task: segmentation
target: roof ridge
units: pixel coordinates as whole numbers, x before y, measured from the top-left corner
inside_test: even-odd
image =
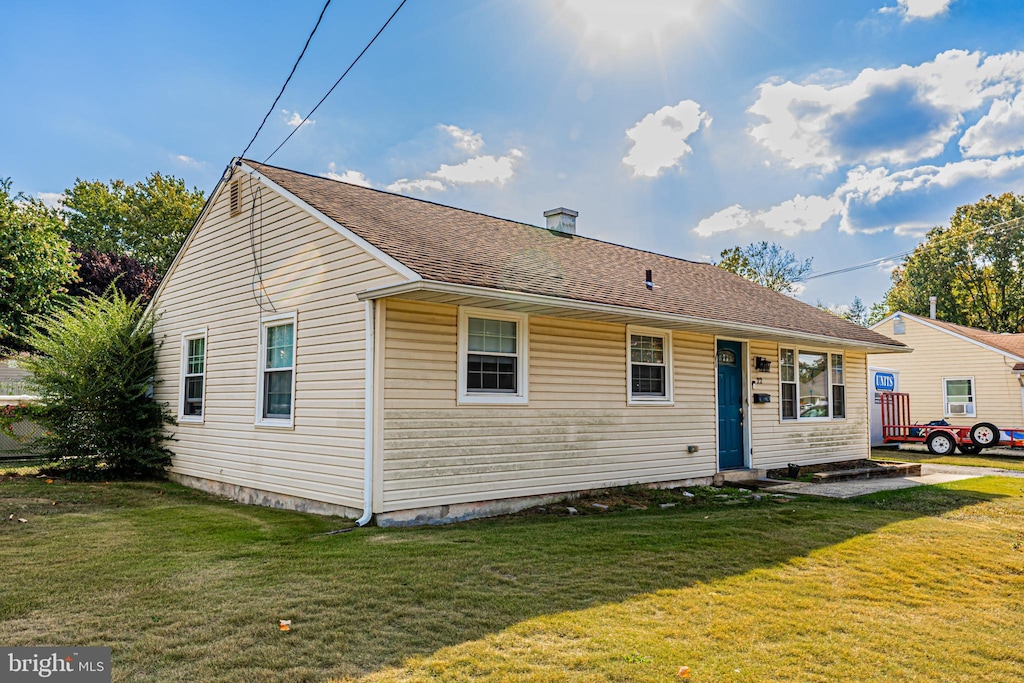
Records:
[[[418,202],[504,222],[540,230],[548,230],[545,227],[481,212],[445,204],[427,199],[418,198],[378,188],[361,185],[306,172],[258,162],[240,157],[239,161],[253,166],[257,171],[259,167],[266,167],[323,181],[332,182],[397,198]],[[703,266],[715,266],[713,263],[693,260],[609,241],[584,235],[573,234],[574,238],[595,242],[632,251]]]

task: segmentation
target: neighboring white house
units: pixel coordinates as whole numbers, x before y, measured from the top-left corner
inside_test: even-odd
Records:
[[[993,423],[1003,431],[1024,428],[1024,334],[1000,334],[897,311],[870,328],[894,340],[900,341],[913,349],[912,353],[869,357],[869,364],[899,371],[900,391],[910,395],[911,418],[915,423],[944,419],[953,424]]]
[[[384,524],[447,521],[517,509],[569,492],[639,483],[707,483],[718,473],[868,457],[867,354],[907,351],[904,345],[714,267],[575,235],[575,212],[560,208],[546,213],[547,226],[537,227],[243,160],[233,164],[214,192],[150,305],[160,315],[155,332],[160,344],[158,397],[178,411],[170,476],[187,484],[263,504],[370,518]]]

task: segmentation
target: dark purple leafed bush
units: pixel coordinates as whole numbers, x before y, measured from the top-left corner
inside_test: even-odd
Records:
[[[67,285],[68,293],[73,296],[97,295],[102,296],[112,284],[127,300],[139,300],[146,304],[151,298],[160,281],[160,274],[155,267],[147,267],[131,256],[106,252],[84,251],[77,259],[79,267],[78,274],[80,281]]]

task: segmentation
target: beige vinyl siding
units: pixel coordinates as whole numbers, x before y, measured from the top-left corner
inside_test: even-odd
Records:
[[[1003,429],[1023,426],[1021,385],[1012,369],[1017,360],[932,327],[905,315],[905,335],[894,335],[892,321],[882,324],[875,331],[904,343],[914,349],[910,354],[872,355],[870,359],[871,366],[899,370],[900,392],[910,393],[911,419],[915,423],[944,419],[954,424],[972,425],[981,421],[991,422]],[[951,418],[944,415],[942,377],[974,377],[976,415]]]
[[[238,217],[229,216],[228,192],[222,191],[165,284],[154,307],[160,318],[155,331],[160,343],[158,400],[166,401],[177,415],[182,333],[206,327],[206,398],[203,424],[184,423],[172,428],[173,473],[356,508],[362,507],[365,343],[365,304],[356,300],[355,291],[404,280],[340,234],[266,187],[262,188],[262,231],[250,235],[249,214],[254,184],[248,180],[242,196],[245,211]],[[280,429],[254,426],[261,310],[253,296],[253,243],[262,247],[263,284],[278,313],[297,313],[295,360],[294,429]],[[269,308],[262,315],[275,315]]]
[[[783,466],[792,462],[803,464],[832,462],[869,457],[869,433],[867,405],[867,363],[865,354],[832,348],[800,346],[801,349],[844,353],[847,419],[814,421],[800,420],[781,420],[781,392],[779,380],[779,345],[771,342],[751,341],[749,357],[761,356],[772,360],[771,371],[753,375],[762,378],[762,383],[753,387],[754,392],[771,394],[771,403],[750,405],[751,417],[752,467],[769,469]]]
[[[529,319],[529,406],[457,406],[457,307],[389,299],[386,314],[384,377],[383,511],[588,489],[642,482],[654,482],[708,476],[715,473],[714,338],[675,332],[673,338],[675,406],[626,406],[625,326],[536,316]],[[697,454],[686,453],[689,444],[700,446]]]

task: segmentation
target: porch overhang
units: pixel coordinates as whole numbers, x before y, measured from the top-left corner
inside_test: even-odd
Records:
[[[365,301],[392,297],[448,305],[497,308],[537,315],[630,325],[650,326],[710,335],[739,337],[744,339],[809,344],[828,347],[858,350],[873,353],[905,353],[913,351],[910,347],[869,342],[737,322],[717,320],[651,310],[506,290],[428,280],[417,280],[365,290],[357,294],[357,299]]]

